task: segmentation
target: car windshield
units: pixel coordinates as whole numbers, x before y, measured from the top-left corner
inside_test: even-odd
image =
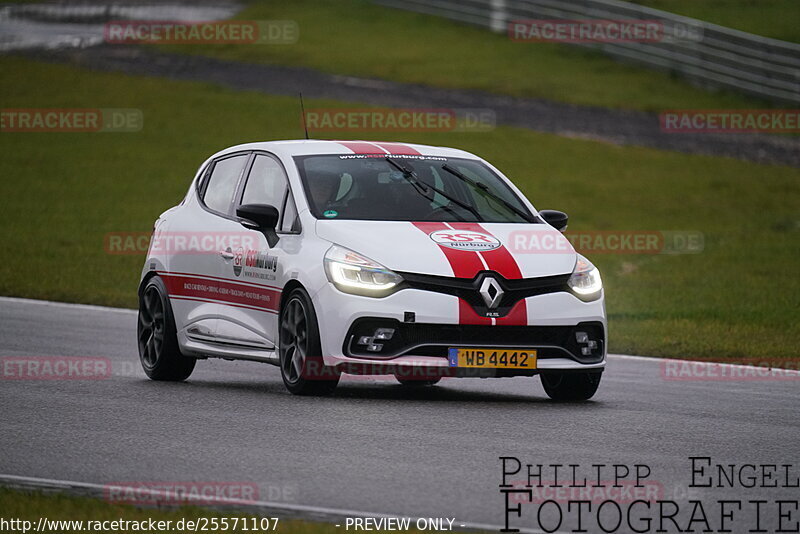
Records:
[[[505,182],[483,163],[478,160],[425,156],[314,155],[295,158],[312,213],[316,218],[365,220],[520,223],[536,221],[524,204]]]

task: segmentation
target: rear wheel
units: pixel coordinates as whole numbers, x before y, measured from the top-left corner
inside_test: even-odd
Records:
[[[333,368],[325,366],[322,355],[318,324],[311,300],[303,289],[297,288],[288,294],[280,312],[279,325],[279,352],[281,373],[285,386],[291,393],[301,395],[330,395],[339,383],[339,375]]]
[[[596,392],[599,386],[602,372],[572,372],[570,373],[543,373],[540,375],[541,381],[545,391],[550,398],[557,401],[582,401],[590,399]]]
[[[154,380],[175,381],[182,381],[190,376],[196,364],[196,360],[182,355],[179,348],[173,314],[167,295],[166,287],[161,279],[157,276],[150,279],[143,290],[139,300],[139,309],[137,331],[137,337],[140,361],[144,370],[148,377]]]

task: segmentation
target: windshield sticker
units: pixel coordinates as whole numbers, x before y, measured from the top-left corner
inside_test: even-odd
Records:
[[[429,234],[429,237],[440,246],[459,250],[474,251],[487,251],[499,248],[501,245],[500,241],[493,236],[479,232],[464,230],[439,230]]]
[[[378,158],[385,159],[388,155],[393,159],[408,159],[417,160],[448,161],[447,157],[417,155],[395,154],[352,154],[348,155],[339,155],[339,158],[343,160],[350,159],[371,159]]]
[[[334,218],[338,216],[338,212],[334,210],[327,210],[322,214],[327,218]]]

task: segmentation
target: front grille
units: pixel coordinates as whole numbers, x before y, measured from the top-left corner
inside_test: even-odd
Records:
[[[583,322],[573,326],[508,326],[486,325],[457,325],[414,323],[402,323],[398,320],[374,318],[362,318],[354,321],[344,341],[344,354],[348,356],[389,359],[408,354],[446,358],[449,347],[467,346],[537,348],[538,358],[566,357],[582,363],[594,363],[602,360],[606,337],[602,322]],[[390,340],[380,341],[380,350],[368,351],[366,345],[359,344],[360,338],[373,336],[376,330],[384,328],[395,330]],[[575,332],[584,332],[598,344],[589,356],[581,353],[582,346],[576,340]]]
[[[509,280],[492,271],[481,271],[473,279],[438,276],[403,272],[398,272],[403,278],[405,287],[457,296],[469,304],[479,316],[505,317],[517,302],[526,298],[544,294],[560,292],[569,292],[567,282],[571,274],[558,275],[545,277]],[[494,278],[505,293],[495,308],[489,309],[479,292],[480,287],[483,281],[488,276]]]

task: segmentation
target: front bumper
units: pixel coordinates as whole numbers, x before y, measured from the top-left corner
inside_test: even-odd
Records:
[[[526,298],[527,325],[514,326],[470,325],[459,324],[459,300],[456,296],[416,289],[405,289],[383,298],[364,297],[340,292],[331,284],[327,284],[312,297],[317,315],[325,364],[350,372],[372,369],[384,369],[388,375],[398,368],[435,368],[445,374],[464,375],[461,371],[450,368],[447,356],[447,347],[483,347],[536,348],[538,355],[537,371],[490,372],[490,376],[529,374],[550,370],[603,370],[607,348],[607,328],[603,296],[594,302],[584,302],[568,292],[555,292]],[[372,354],[357,342],[363,335],[371,335],[379,327],[394,328],[397,338],[386,342],[380,354]],[[583,356],[575,337],[576,331],[588,331],[599,347],[588,356]]]
[[[343,354],[352,358],[378,360],[385,361],[411,355],[429,356],[447,358],[449,347],[536,348],[539,359],[567,358],[582,364],[597,363],[603,359],[605,344],[605,331],[602,322],[582,322],[572,326],[521,326],[453,325],[410,323],[389,319],[363,317],[354,321],[344,339]],[[375,332],[392,332],[391,339],[375,339]],[[593,342],[591,348],[586,343],[578,343],[579,336],[584,336]]]

